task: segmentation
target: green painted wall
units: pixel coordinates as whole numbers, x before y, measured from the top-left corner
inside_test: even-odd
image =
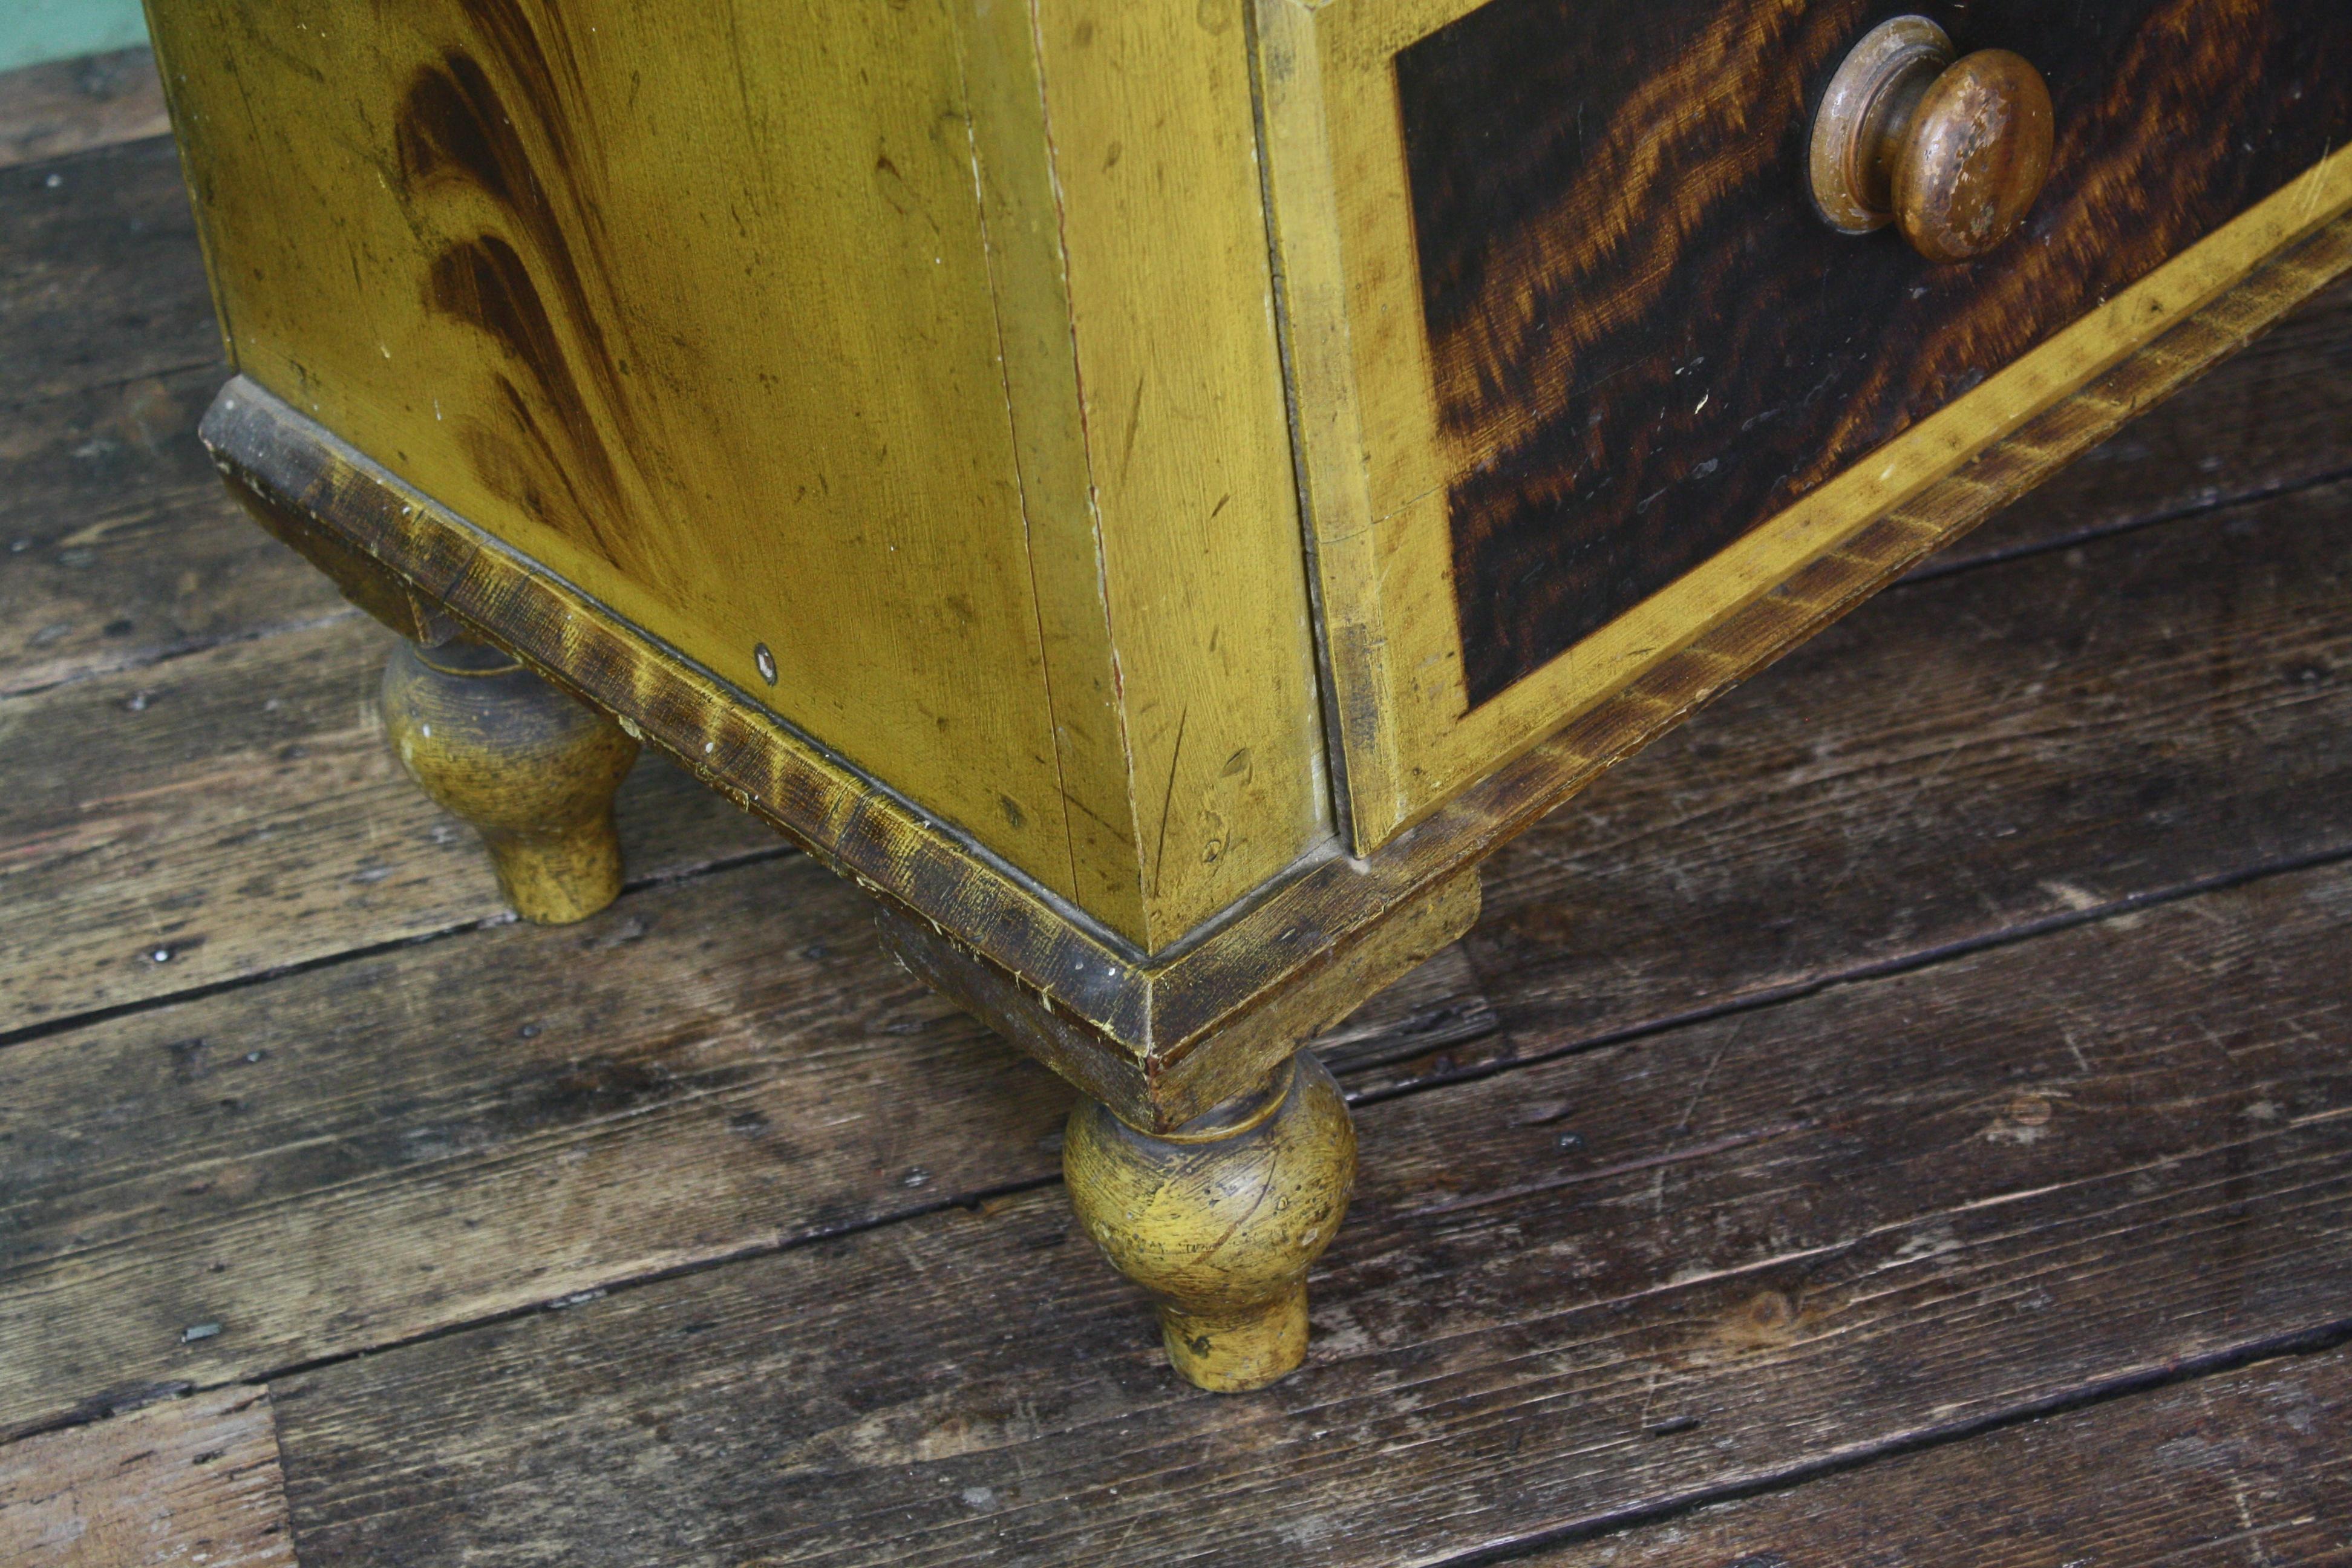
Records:
[[[0,70],[142,43],[147,37],[141,0],[0,0]]]

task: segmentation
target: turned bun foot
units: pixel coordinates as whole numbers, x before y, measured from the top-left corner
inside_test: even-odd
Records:
[[[391,657],[382,683],[382,710],[388,736],[403,765],[430,798],[476,828],[491,853],[501,889],[520,916],[538,923],[561,924],[583,920],[611,902],[622,887],[622,861],[613,818],[613,796],[640,747],[615,725],[551,686],[503,652],[478,644],[456,642],[427,650],[404,642]]]
[[[1155,1296],[1170,1361],[1189,1381],[1213,1392],[1238,1392],[1265,1386],[1299,1366],[1307,1346],[1306,1274],[1337,1232],[1350,1195],[1355,1170],[1355,1139],[1348,1107],[1334,1079],[1311,1055],[1301,1051],[1255,1090],[1170,1133],[1153,1134],[1129,1126],[1098,1102],[1085,1100],[1073,1111],[1065,1142],[1065,1174],[1076,1215],[1115,1268]]]

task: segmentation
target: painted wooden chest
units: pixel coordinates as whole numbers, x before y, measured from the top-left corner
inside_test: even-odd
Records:
[[[1160,1297],[1171,1358],[1204,1386],[1255,1387],[1305,1352],[1304,1272],[1343,1214],[1355,1154],[1345,1104],[1298,1043],[1467,928],[1482,858],[1594,776],[2194,375],[2352,264],[2352,10],[2337,0],[1944,0],[1918,14],[1865,0],[716,0],[688,7],[622,0],[150,0],[157,43],[236,375],[205,423],[218,464],[257,518],[410,641],[386,677],[386,726],[421,783],[483,831],[524,913],[580,919],[619,887],[608,800],[637,744],[654,744],[869,890],[904,962],[1084,1090],[1066,1152],[1074,1201],[1112,1260]]]

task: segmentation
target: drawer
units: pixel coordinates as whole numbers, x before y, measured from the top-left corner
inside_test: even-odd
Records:
[[[2352,198],[2352,165],[2335,150],[2352,133],[2352,9],[2338,0],[1983,0],[1910,8],[1834,0],[1654,0],[1637,6],[1562,0],[1339,0],[1313,10],[1277,0],[1262,9],[1261,48],[1276,233],[1329,660],[1358,845],[1368,848],[1591,706],[2166,329],[2256,259],[2339,213]],[[1908,11],[1941,23],[1960,50],[1998,47],[2021,54],[2047,80],[2056,127],[2049,181],[2018,233],[1974,261],[1930,263],[1893,232],[1836,233],[1815,211],[1806,179],[1813,115],[1833,71],[1873,26]]]

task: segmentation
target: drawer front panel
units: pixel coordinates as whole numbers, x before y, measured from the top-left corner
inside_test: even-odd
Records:
[[[1450,460],[1447,499],[1467,699],[1486,701],[1869,451],[2318,161],[2352,124],[2352,8],[2342,0],[1987,0],[1936,7],[1959,49],[2009,47],[2039,67],[2052,88],[2059,134],[2051,181],[2025,227],[1990,257],[1959,266],[1927,264],[1891,230],[1857,239],[1832,233],[1812,211],[1801,185],[1813,102],[1846,49],[1887,8],[1729,0],[1658,0],[1625,6],[1581,0],[1494,0],[1398,53],[1395,72],[1438,419]]]
[[[1295,416],[1349,812],[1358,847],[1370,849],[1753,605],[2154,340],[2352,205],[2352,3],[2323,0],[1255,0],[1263,116]],[[1834,233],[1813,209],[1807,181],[1813,107],[1846,53],[1878,24],[1916,10],[1944,26],[1959,50],[2012,49],[2047,79],[2055,110],[2052,174],[2019,231],[1975,262],[1930,263],[1894,231]]]

